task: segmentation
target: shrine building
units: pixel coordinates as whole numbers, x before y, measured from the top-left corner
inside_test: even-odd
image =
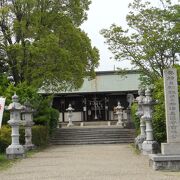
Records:
[[[118,74],[118,71],[103,71],[99,72],[96,72],[96,76],[95,79],[89,80],[88,78],[84,79],[84,82],[81,88],[77,90],[69,92],[59,92],[54,95],[53,103],[53,107],[59,110],[59,122],[68,122],[68,118],[66,110],[70,103],[74,109],[73,116],[73,121],[78,121],[82,122],[87,121],[107,121],[116,120],[116,116],[114,112],[114,109],[119,101],[124,108],[124,116],[126,119],[126,111],[132,98],[138,96],[138,88],[140,83],[139,79],[140,75],[138,71],[129,71],[124,75]]]

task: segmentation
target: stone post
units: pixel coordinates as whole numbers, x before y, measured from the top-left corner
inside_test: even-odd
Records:
[[[24,121],[23,124],[25,128],[25,143],[24,148],[27,150],[31,150],[35,148],[34,144],[32,144],[32,126],[34,125],[33,118],[33,113],[34,111],[31,106],[30,103],[26,102],[24,105],[24,110],[22,112],[22,116]]]
[[[167,143],[162,143],[161,146],[161,153],[163,154],[152,155],[148,156],[150,157],[150,165],[152,165],[153,169],[156,170],[173,170],[179,171],[180,169],[180,128],[179,107],[179,100],[178,91],[177,76],[177,72],[175,68],[172,68],[164,70],[164,85],[165,101],[166,121],[167,141]]]
[[[137,104],[138,102],[138,109],[136,113],[137,117],[138,116],[140,120],[140,135],[138,135],[135,139],[135,146],[138,147],[139,150],[142,150],[142,144],[145,140],[146,138],[146,134],[145,130],[146,128],[144,119],[142,119],[143,113],[143,101],[145,97],[144,95],[144,91],[143,89],[139,89],[138,93],[139,95],[136,99]]]
[[[123,108],[120,103],[121,102],[118,102],[118,106],[116,108],[115,106],[116,113],[118,117],[118,121],[116,125],[121,127],[125,127],[123,125]]]
[[[152,125],[152,117],[153,109],[152,111],[153,106],[157,103],[152,99],[150,89],[147,89],[145,92],[145,98],[143,100],[143,116],[141,118],[145,121],[146,125],[146,139],[142,144],[142,152],[144,155],[153,154],[157,153],[158,149],[158,143],[155,141],[154,141]]]
[[[10,144],[6,150],[6,154],[8,159],[21,158],[25,156],[24,151],[24,150],[23,146],[19,144],[19,125],[20,125],[22,121],[21,120],[21,112],[23,108],[23,106],[18,102],[19,100],[18,96],[16,94],[12,96],[12,102],[7,108],[10,112],[10,121],[9,119],[8,124],[12,127],[12,131],[11,138],[12,136],[12,141],[11,146]]]
[[[69,122],[67,126],[67,127],[74,126],[74,124],[72,122],[72,115],[73,117],[72,111],[74,111],[74,110],[71,105],[70,103],[69,106],[66,110],[67,112],[68,110],[68,118]]]

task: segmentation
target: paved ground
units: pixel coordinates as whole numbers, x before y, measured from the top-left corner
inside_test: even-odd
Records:
[[[55,146],[47,149],[42,152],[37,153],[30,158],[23,159],[23,160],[17,163],[11,168],[5,171],[0,171],[0,180],[180,180],[180,172],[161,172],[153,171],[148,165],[148,161],[147,157],[140,155],[136,154],[133,149],[130,145],[120,144],[122,145],[94,145],[72,146]]]

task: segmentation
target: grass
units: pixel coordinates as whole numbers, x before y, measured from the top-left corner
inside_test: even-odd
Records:
[[[5,170],[11,167],[13,166],[11,165],[13,165],[19,161],[20,161],[22,160],[18,158],[16,159],[7,159],[6,154],[4,153],[0,153],[0,171]],[[37,153],[44,150],[47,146],[46,147],[42,147],[29,151],[26,152],[26,158],[28,158],[35,154],[36,153]]]
[[[141,153],[141,151],[139,149],[135,147],[134,143],[133,143],[131,144],[130,145],[130,146],[133,150],[136,155],[140,155]]]
[[[11,160],[7,159],[6,154],[2,154],[1,152],[0,157],[0,171],[3,170],[5,170],[10,167],[18,161],[18,159],[15,159]]]

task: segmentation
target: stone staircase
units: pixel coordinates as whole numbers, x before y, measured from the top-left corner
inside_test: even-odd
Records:
[[[71,145],[90,144],[106,144],[125,143],[132,143],[134,142],[135,134],[135,130],[133,129],[124,129],[116,126],[112,127],[113,126],[107,127],[109,126],[103,127],[99,127],[95,126],[97,127],[78,127],[64,128],[60,128],[56,129],[52,136],[50,140],[50,144],[55,145]]]

